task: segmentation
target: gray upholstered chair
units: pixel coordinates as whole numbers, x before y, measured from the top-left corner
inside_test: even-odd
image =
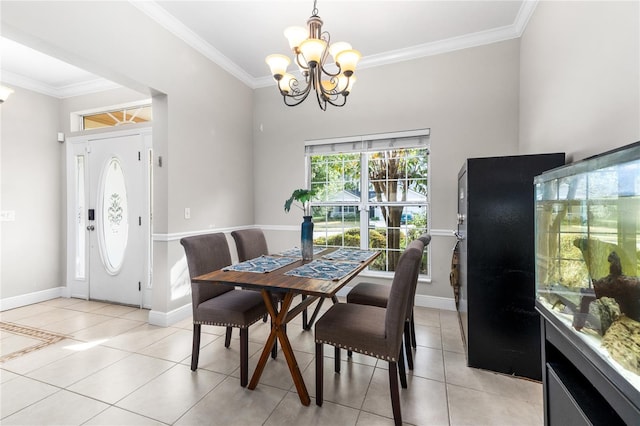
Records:
[[[400,368],[400,379],[404,376],[404,367],[402,345],[402,334],[414,278],[418,274],[423,251],[423,243],[417,240],[410,244],[402,254],[398,262],[391,287],[386,308],[349,303],[334,304],[317,322],[315,326],[316,388],[316,405],[323,405],[323,347],[325,343],[335,347],[335,363],[340,364],[340,348],[349,350],[388,361],[391,399],[395,424],[399,426],[402,422],[398,384],[398,368]],[[406,388],[406,381],[401,385]]]
[[[388,285],[364,282],[360,282],[347,295],[347,302],[382,307],[386,307],[389,295],[390,289]],[[413,311],[415,295],[417,284],[418,274],[416,274],[412,289],[410,296],[406,321],[404,329],[404,338],[408,368],[413,371],[413,357],[411,348],[417,349],[415,333],[415,327],[413,315]],[[431,236],[427,233],[423,233],[417,240],[422,241],[424,248],[431,242]]]
[[[240,342],[241,386],[246,387],[248,380],[248,327],[262,318],[267,312],[262,296],[259,292],[244,290],[237,290],[230,286],[222,284],[205,284],[192,282],[193,340],[191,370],[196,371],[199,357],[201,325],[213,325],[226,327],[225,348],[230,346],[232,327],[240,328]],[[183,238],[179,241],[183,245],[186,255],[190,277],[192,278],[231,265],[231,258],[228,244],[224,233],[209,234]]]
[[[231,234],[234,239],[237,249],[239,261],[241,262],[269,254],[267,242],[263,232],[261,229],[252,228],[246,229],[232,231]]]
[[[263,255],[268,255],[269,253],[268,245],[264,234],[261,229],[253,228],[232,231],[231,234],[234,239],[237,249],[239,261],[241,262],[259,257]],[[307,309],[304,309],[302,313],[303,317],[303,328],[306,329],[307,321]],[[276,341],[272,355],[273,359],[276,357],[276,353],[277,341]],[[281,298],[277,293],[276,295],[281,302]]]

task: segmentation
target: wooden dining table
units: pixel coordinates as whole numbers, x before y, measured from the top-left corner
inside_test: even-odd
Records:
[[[269,272],[242,271],[224,268],[193,278],[192,281],[202,283],[218,283],[235,286],[250,290],[256,290],[261,292],[268,312],[271,319],[271,330],[248,387],[253,390],[257,386],[276,339],[279,341],[299,397],[302,404],[306,406],[310,405],[310,398],[286,332],[286,324],[307,308],[311,303],[320,300],[311,318],[305,328],[309,329],[318,314],[322,302],[328,297],[337,303],[336,293],[369,265],[381,252],[371,251],[370,256],[363,260],[358,261],[354,268],[345,275],[337,279],[324,279],[291,275],[286,274],[305,265],[309,268],[310,261],[304,262],[299,258],[286,265]],[[329,248],[314,255],[314,260],[324,260],[337,248]],[[292,306],[293,299],[297,295],[303,295],[302,300],[298,305]],[[278,293],[282,296],[279,308],[277,298],[273,297],[274,293]]]

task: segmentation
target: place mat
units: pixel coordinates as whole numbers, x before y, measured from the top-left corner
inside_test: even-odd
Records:
[[[257,258],[249,260],[223,268],[223,271],[238,271],[243,272],[266,273],[273,271],[297,261],[298,259],[290,257],[272,256],[266,256],[264,255]]]
[[[356,262],[342,262],[318,260],[313,261],[284,273],[286,275],[327,280],[338,280],[360,267],[360,263]]]
[[[293,248],[286,250],[277,254],[280,256],[285,256],[292,257],[301,258],[301,249],[297,247],[293,247]],[[322,252],[322,251],[326,250],[326,247],[318,246],[314,246],[313,249],[313,254],[315,255]]]
[[[324,259],[333,260],[341,260],[348,261],[361,262],[365,261],[370,258],[376,254],[376,252],[367,250],[351,249],[347,249],[343,248],[322,256]]]

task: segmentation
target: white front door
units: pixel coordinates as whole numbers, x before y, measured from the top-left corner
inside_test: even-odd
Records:
[[[148,287],[150,249],[149,236],[150,223],[149,198],[148,153],[151,145],[150,129],[139,129],[129,132],[125,131],[111,132],[94,136],[83,136],[69,139],[68,154],[69,224],[68,231],[69,259],[68,277],[71,296],[141,306],[143,290]]]

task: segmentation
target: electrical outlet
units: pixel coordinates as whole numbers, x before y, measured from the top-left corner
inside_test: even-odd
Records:
[[[185,219],[189,219],[191,218],[191,214],[190,207],[189,209],[188,207],[184,209],[184,217]]]

